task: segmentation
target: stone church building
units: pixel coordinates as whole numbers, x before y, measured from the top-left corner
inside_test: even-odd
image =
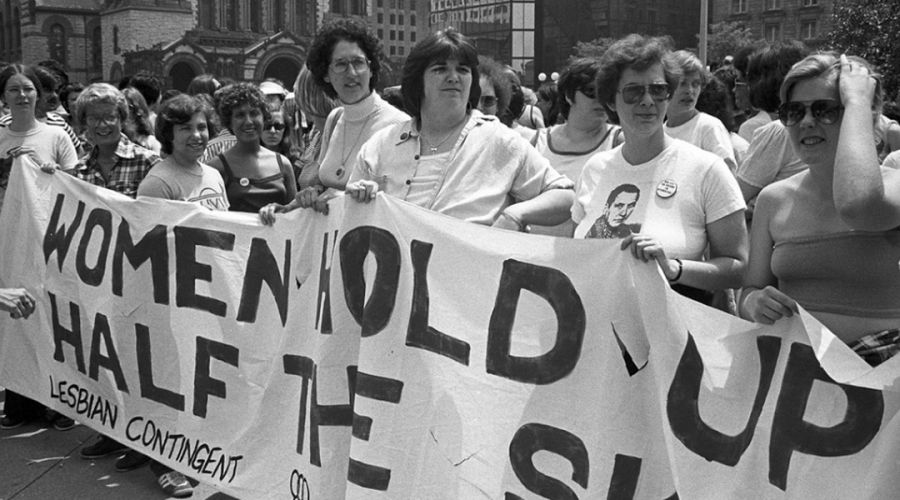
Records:
[[[121,77],[143,71],[149,71],[165,79],[171,88],[184,90],[193,77],[206,72],[241,80],[260,80],[274,76],[290,86],[305,62],[306,52],[316,28],[323,22],[323,17],[333,15],[333,1],[325,0],[0,0],[0,61],[36,62],[52,58],[62,63],[73,81],[88,83],[98,81],[118,81]]]

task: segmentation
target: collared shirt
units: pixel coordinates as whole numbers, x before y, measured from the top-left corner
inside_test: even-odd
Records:
[[[431,193],[427,196],[419,189],[414,199],[417,205],[464,220],[490,226],[505,208],[514,202],[529,200],[550,189],[572,189],[573,182],[553,169],[549,162],[520,135],[502,124],[494,116],[486,116],[477,111],[473,111],[452,149],[447,155],[442,175],[432,181]],[[377,132],[361,149],[349,182],[362,179],[375,180],[386,194],[408,200],[413,181],[420,173],[420,142],[414,119],[410,119]]]
[[[73,175],[92,184],[110,189],[134,198],[139,185],[151,168],[159,162],[160,158],[157,154],[134,143],[122,134],[115,153],[117,162],[111,170],[108,178],[104,177],[98,162],[99,148],[93,148],[91,152],[85,156],[76,168]]]

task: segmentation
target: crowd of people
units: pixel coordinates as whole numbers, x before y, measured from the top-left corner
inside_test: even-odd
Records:
[[[557,79],[533,91],[522,85],[515,71],[479,54],[469,38],[451,28],[431,35],[413,47],[403,67],[401,85],[382,96],[377,90],[383,55],[380,41],[364,24],[343,18],[327,24],[318,32],[291,92],[280,81],[236,82],[210,75],[199,75],[184,93],[163,89],[145,74],[126,79],[118,85],[70,83],[54,64],[9,64],[0,71],[3,111],[0,121],[0,202],[14,157],[29,155],[49,174],[59,171],[129,196],[188,201],[209,209],[258,213],[262,224],[273,224],[281,213],[306,208],[327,214],[329,201],[343,194],[365,204],[381,193],[469,222],[548,237],[620,239],[620,249],[642,262],[653,263],[678,294],[767,325],[796,313],[801,305],[874,367],[900,350],[900,156],[900,125],[882,113],[883,94],[878,73],[863,59],[832,52],[811,53],[798,42],[746,48],[713,73],[690,51],[673,51],[666,39],[632,34],[615,42],[600,58],[573,58]],[[117,470],[131,470],[149,462],[165,493],[182,498],[192,493],[187,478],[104,436],[81,451],[86,459],[118,454]],[[13,428],[47,413],[39,404],[8,391],[2,428]],[[35,297],[24,288],[0,288],[0,308],[23,321],[35,310]],[[71,429],[72,420],[55,414],[56,429]]]

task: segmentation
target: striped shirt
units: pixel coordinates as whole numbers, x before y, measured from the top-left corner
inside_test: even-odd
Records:
[[[95,185],[110,189],[134,198],[137,193],[138,186],[152,167],[160,161],[160,157],[155,153],[134,143],[122,134],[115,153],[117,161],[111,170],[108,178],[104,177],[98,162],[99,148],[95,148],[80,161],[73,174],[80,179]]]

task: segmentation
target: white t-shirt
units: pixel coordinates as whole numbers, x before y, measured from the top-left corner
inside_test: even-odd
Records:
[[[556,171],[573,180],[577,180],[588,159],[598,152],[611,150],[615,139],[620,132],[620,126],[610,124],[604,137],[593,149],[576,152],[561,152],[554,147],[551,135],[552,131],[563,125],[558,125],[538,130],[536,140],[535,147],[544,157],[548,159]]]
[[[725,160],[730,167],[737,165],[730,135],[728,131],[719,119],[699,111],[694,117],[679,126],[671,127],[666,123],[665,130],[666,134],[674,138],[683,140],[702,149],[713,153]]]
[[[62,128],[53,126],[37,121],[34,128],[26,132],[16,132],[7,127],[0,128],[0,159],[7,159],[9,156],[8,152],[15,147],[22,146],[33,148],[39,162],[54,162],[64,169],[69,170],[74,168],[78,161],[76,150],[70,138]]]
[[[621,147],[595,155],[588,161],[576,186],[576,198],[572,210],[572,219],[577,223],[574,237],[623,237],[630,233],[638,232],[652,236],[658,240],[670,258],[700,259],[708,243],[706,225],[746,208],[736,181],[722,159],[684,141],[673,139],[670,145],[650,161],[637,165],[630,164],[624,159]],[[626,188],[612,200],[612,205],[632,204],[632,210],[612,230],[607,222],[607,201],[613,191]],[[615,218],[613,208],[608,218]]]
[[[229,204],[223,179],[220,173],[214,168],[204,164],[200,164],[198,169],[187,169],[165,160],[152,168],[138,187],[137,195],[150,197],[193,202],[211,210],[228,211]]]
[[[8,127],[0,127],[0,208],[2,205],[5,195],[8,171],[10,169],[12,160],[9,151],[20,146],[28,147],[34,149],[37,163],[52,162],[67,170],[74,169],[78,161],[76,150],[70,138],[62,128],[48,125],[38,120],[35,127],[26,132],[15,132]]]
[[[773,121],[768,112],[760,109],[756,114],[748,119],[739,127],[738,134],[748,142],[752,142],[753,135],[758,128],[767,124],[772,121]]]
[[[762,188],[776,181],[787,178],[807,169],[807,165],[803,163],[793,149],[788,132],[780,121],[775,120],[758,128],[755,133],[740,167],[735,174],[737,178],[751,186]]]
[[[900,150],[891,153],[887,155],[882,164],[883,167],[895,169],[900,169]]]

